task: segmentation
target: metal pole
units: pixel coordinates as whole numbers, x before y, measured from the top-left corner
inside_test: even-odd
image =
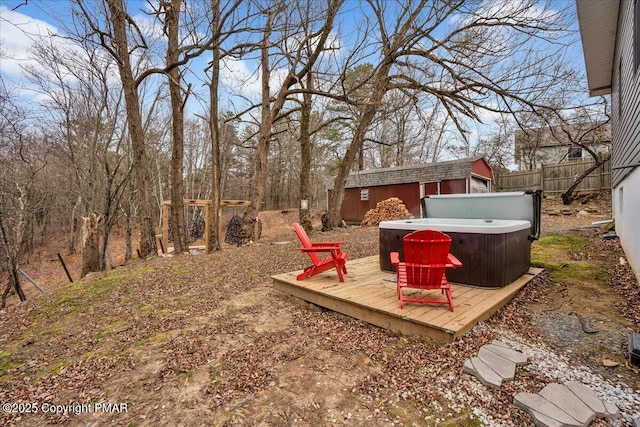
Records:
[[[62,257],[59,252],[57,255],[61,263],[68,278],[71,284],[72,282],[73,284],[73,280]]]
[[[42,289],[32,278],[21,269],[18,269],[19,272],[29,281],[42,293],[45,294],[48,293]]]

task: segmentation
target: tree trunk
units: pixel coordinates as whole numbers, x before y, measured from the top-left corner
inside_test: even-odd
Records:
[[[140,239],[140,253],[142,257],[157,253],[153,216],[153,207],[151,197],[149,171],[145,150],[145,144],[137,85],[132,71],[126,27],[126,15],[122,0],[107,0],[110,13],[110,19],[113,29],[113,40],[117,54],[117,62],[124,93],[127,110],[127,123],[133,151],[132,164],[134,175],[135,194],[137,195],[139,203]]]
[[[586,170],[575,179],[573,184],[562,194],[562,200],[564,205],[569,205],[573,200],[573,193],[582,181],[592,172],[601,166],[608,161],[609,161],[610,157],[609,155],[599,157],[591,167]]]
[[[125,262],[132,259],[132,229],[131,212],[131,208],[129,202],[125,206],[125,220],[126,224],[125,241]]]
[[[11,237],[8,230],[3,217],[4,213],[0,212],[0,242],[3,246],[6,258],[7,268],[9,275],[9,283],[14,289],[22,302],[26,301],[26,297],[21,286],[18,271],[18,251],[14,248]],[[4,294],[3,299],[3,305],[6,298]]]
[[[83,277],[92,272],[100,271],[100,263],[99,226],[98,228],[99,218],[94,214],[92,214],[87,217],[83,217],[83,255],[81,277]]]
[[[300,130],[301,163],[299,189],[300,200],[306,200],[307,205],[305,209],[300,205],[299,216],[299,221],[306,231],[310,232],[312,229],[309,207],[310,199],[310,179],[311,163],[312,147],[310,133],[311,135],[311,120],[312,100],[311,93],[305,92],[303,95],[303,101],[301,109]],[[308,72],[306,80],[307,89],[312,89],[313,81],[313,75]]]
[[[172,146],[171,169],[171,202],[170,219],[171,229],[174,246],[174,254],[178,255],[188,250],[187,239],[185,228],[184,203],[183,165],[184,153],[184,101],[181,91],[181,79],[179,67],[172,67],[168,73],[169,77],[169,86],[172,114]],[[165,2],[165,29],[168,42],[166,60],[167,66],[179,61],[179,19],[182,0],[171,0],[171,4]]]
[[[240,235],[240,243],[247,243],[252,240],[253,232],[253,222],[257,220],[258,213],[264,202],[266,187],[269,148],[272,134],[272,117],[269,80],[270,80],[269,47],[271,31],[271,23],[273,16],[270,12],[265,25],[263,39],[261,45],[261,68],[262,72],[261,79],[261,120],[259,131],[258,145],[255,160],[254,184],[251,193],[251,204],[247,209],[243,217],[243,222]]]
[[[212,184],[210,220],[210,229],[209,240],[210,250],[221,250],[221,237],[218,232],[220,228],[221,214],[221,169],[220,146],[220,135],[218,95],[220,68],[220,0],[212,0],[211,4],[212,18],[212,33],[215,37],[212,54],[210,92],[210,113],[209,122],[211,142]]]
[[[78,216],[77,211],[82,199],[78,196],[71,213],[69,224],[69,232],[67,236],[67,254],[72,255],[76,253],[76,247],[78,227]]]
[[[375,116],[382,100],[387,90],[387,77],[391,67],[391,62],[386,62],[378,69],[372,93],[367,102],[366,107],[357,124],[352,141],[347,149],[337,175],[334,181],[332,196],[329,202],[328,212],[326,214],[326,219],[323,223],[323,230],[329,230],[338,226],[340,220],[339,215],[341,205],[344,197],[346,181],[354,161],[362,149],[367,131]]]

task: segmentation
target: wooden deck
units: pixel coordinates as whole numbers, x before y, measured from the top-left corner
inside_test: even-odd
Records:
[[[447,305],[429,305],[408,303],[401,310],[397,298],[394,274],[380,270],[378,256],[347,261],[348,272],[343,283],[339,282],[335,271],[330,271],[299,282],[296,278],[300,271],[285,273],[273,276],[275,289],[312,303],[367,322],[380,327],[410,335],[419,335],[428,336],[439,342],[448,343],[460,337],[478,323],[487,319],[507,303],[517,292],[543,270],[533,267],[526,274],[507,286],[495,289],[482,288],[452,284],[454,312],[450,312]]]

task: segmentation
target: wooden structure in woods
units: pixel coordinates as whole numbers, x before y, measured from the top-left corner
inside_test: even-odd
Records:
[[[202,207],[206,210],[204,215],[205,221],[204,235],[205,245],[205,253],[210,253],[210,220],[212,201],[210,200],[196,199],[184,199],[183,203],[185,207]],[[163,248],[168,251],[169,217],[169,213],[171,205],[171,200],[164,200],[162,207],[162,238]],[[221,209],[225,207],[247,207],[251,205],[251,201],[241,200],[221,200],[220,210],[217,214],[219,219],[221,216]],[[218,225],[218,237],[221,236],[222,230],[221,224],[219,220]],[[253,230],[256,235],[255,242],[257,239],[257,231]]]
[[[452,295],[456,303],[454,312],[427,304],[408,305],[401,309],[398,302],[397,287],[394,274],[380,270],[378,255],[349,261],[349,274],[344,277],[346,281],[340,282],[336,274],[330,271],[300,281],[295,278],[303,271],[297,271],[279,274],[272,277],[275,289],[312,303],[383,328],[409,335],[418,335],[427,336],[441,343],[449,343],[459,338],[479,322],[486,320],[512,299],[521,288],[543,271],[539,268],[531,268],[525,274],[508,285],[500,288],[485,288],[459,285],[451,282]]]

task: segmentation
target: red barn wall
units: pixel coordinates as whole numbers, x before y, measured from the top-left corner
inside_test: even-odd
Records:
[[[483,159],[479,159],[473,163],[471,168],[472,174],[478,175],[482,177],[488,178],[490,181],[490,186],[489,191],[493,191],[494,177],[492,169],[489,166]]]
[[[440,181],[440,183],[435,182],[427,183],[423,184],[424,191],[424,195],[453,194],[467,193],[467,179],[459,179],[457,180],[448,180]]]
[[[440,194],[464,194],[468,193],[467,184],[467,179],[457,179],[455,180],[451,180],[441,181],[440,186]]]
[[[416,217],[420,217],[420,195],[418,183],[410,183],[408,184],[403,184],[357,188],[350,188],[345,190],[345,194],[340,211],[340,218],[348,222],[360,222],[368,210],[375,208],[377,203],[388,198],[396,197],[402,200],[410,212]],[[369,201],[360,201],[361,189],[369,189]]]

